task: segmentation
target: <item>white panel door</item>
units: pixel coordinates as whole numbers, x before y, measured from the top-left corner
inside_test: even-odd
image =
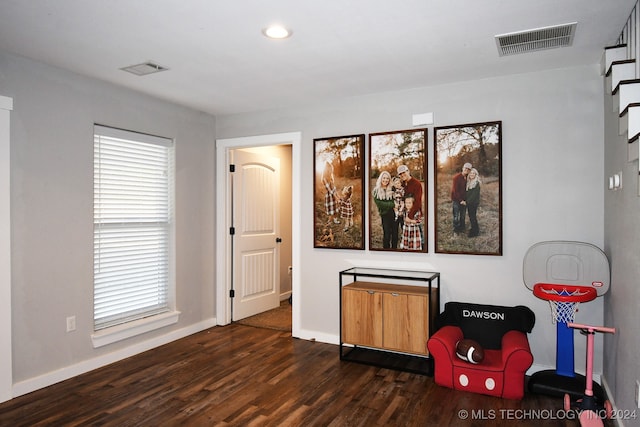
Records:
[[[233,162],[236,171],[232,173],[232,189],[233,227],[235,231],[233,238],[233,287],[235,294],[232,302],[233,320],[236,321],[278,307],[279,303],[279,252],[278,248],[279,230],[279,203],[280,163],[279,159],[236,149],[233,153]]]

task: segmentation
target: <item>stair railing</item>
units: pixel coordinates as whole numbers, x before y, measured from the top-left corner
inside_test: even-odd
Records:
[[[640,0],[634,6],[616,42],[617,45],[626,45],[626,59],[633,59],[640,58],[640,15],[638,11]],[[636,61],[635,68],[635,77],[640,79],[640,65],[638,61]]]

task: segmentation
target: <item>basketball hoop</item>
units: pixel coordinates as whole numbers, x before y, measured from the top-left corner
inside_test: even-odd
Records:
[[[534,295],[541,299],[548,301],[550,305],[553,323],[568,323],[573,322],[579,303],[591,301],[597,297],[596,289],[584,286],[575,286],[560,284],[536,283],[533,288]]]
[[[523,260],[523,278],[525,286],[538,298],[547,301],[551,309],[551,318],[556,330],[556,369],[539,371],[532,374],[528,384],[528,390],[545,394],[562,395],[575,392],[576,396],[583,395],[584,383],[575,371],[574,360],[574,329],[566,326],[574,321],[579,304],[586,303],[604,295],[609,289],[610,275],[609,262],[603,251],[590,243],[567,241],[546,241],[534,244],[527,251]]]

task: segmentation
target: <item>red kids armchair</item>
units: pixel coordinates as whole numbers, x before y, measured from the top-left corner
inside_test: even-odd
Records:
[[[440,386],[510,399],[521,399],[524,394],[524,383],[526,370],[533,364],[533,358],[526,334],[531,331],[535,323],[535,314],[528,308],[524,306],[509,307],[455,302],[448,302],[436,321],[436,325],[439,329],[430,337],[427,344],[430,354],[434,361],[434,380]],[[482,348],[485,357],[478,363],[470,363],[456,354],[457,343],[464,339],[475,340]]]

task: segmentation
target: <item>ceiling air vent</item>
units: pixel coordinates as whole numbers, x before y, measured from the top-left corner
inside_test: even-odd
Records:
[[[566,24],[504,34],[495,36],[496,42],[500,56],[512,55],[560,47],[572,46],[577,22]]]
[[[168,70],[168,68],[149,61],[143,63],[129,66],[121,68],[121,70],[134,74],[138,76],[142,76],[150,74]]]

